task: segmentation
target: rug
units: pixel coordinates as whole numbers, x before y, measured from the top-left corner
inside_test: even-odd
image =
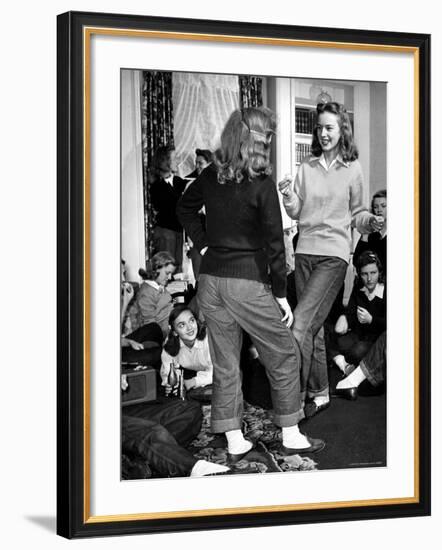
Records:
[[[287,456],[281,453],[281,431],[272,421],[271,412],[258,406],[251,405],[244,402],[243,432],[247,438],[251,440],[255,446],[243,459],[233,465],[228,464],[225,436],[210,433],[210,405],[203,405],[203,421],[201,430],[199,435],[191,444],[188,449],[196,458],[207,460],[212,462],[230,466],[232,474],[241,474],[275,472],[317,470],[317,464],[312,458],[298,455]]]

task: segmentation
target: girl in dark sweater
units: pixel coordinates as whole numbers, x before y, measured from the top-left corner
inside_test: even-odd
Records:
[[[212,432],[225,432],[231,461],[237,461],[252,449],[252,442],[245,439],[241,430],[242,426],[243,399],[239,366],[243,329],[249,334],[265,367],[271,386],[275,423],[282,427],[283,453],[290,454],[319,451],[324,447],[324,441],[311,439],[300,433],[297,423],[304,417],[300,392],[300,353],[295,339],[289,328],[293,318],[286,296],[286,266],[281,214],[275,182],[270,178],[270,147],[275,125],[273,114],[267,109],[248,108],[232,112],[221,136],[221,146],[215,155],[214,165],[208,167],[190,186],[178,203],[177,212],[180,221],[203,257],[200,272],[198,300],[207,324],[210,349],[214,369],[211,417]],[[202,226],[198,213],[203,204],[206,209],[206,228]]]
[[[335,326],[337,336],[332,354],[334,362],[344,374],[348,372],[350,365],[357,365],[367,353],[380,334],[386,330],[386,293],[383,281],[383,274],[381,262],[376,254],[370,251],[364,251],[359,257],[357,267],[359,285],[355,283],[349,302],[346,313],[339,318]]]

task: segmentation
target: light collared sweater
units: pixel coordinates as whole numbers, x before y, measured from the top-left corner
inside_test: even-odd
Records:
[[[370,221],[373,215],[369,213],[363,199],[363,177],[360,163],[356,160],[352,162],[344,162],[339,154],[327,169],[323,157],[309,157],[300,164],[295,181],[293,191],[288,197],[284,196],[283,203],[287,214],[293,219],[298,220],[299,239],[296,248],[296,253],[339,257],[348,263],[351,249],[351,228],[355,227],[360,233],[371,233]]]

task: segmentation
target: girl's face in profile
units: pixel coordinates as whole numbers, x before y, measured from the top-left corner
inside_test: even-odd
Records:
[[[362,281],[364,286],[368,289],[369,292],[372,292],[375,288],[379,280],[379,271],[376,263],[372,263],[364,266],[360,269],[360,277]]]
[[[373,199],[373,214],[377,216],[382,216],[385,220],[387,217],[387,201],[386,197],[377,197]]]
[[[158,274],[155,280],[158,284],[162,286],[166,286],[166,285],[171,278],[175,270],[175,266],[172,264],[166,264],[168,265],[162,267],[158,269]]]
[[[197,172],[199,174],[207,167],[209,163],[206,160],[204,156],[198,155],[197,157],[196,155],[196,159],[195,163]]]
[[[197,322],[193,314],[190,310],[185,310],[176,318],[173,324],[173,328],[176,333],[181,340],[187,345],[193,345],[196,339],[198,331],[198,327]]]
[[[316,129],[319,142],[324,153],[337,153],[341,136],[341,133],[338,116],[332,113],[324,112],[319,115]]]

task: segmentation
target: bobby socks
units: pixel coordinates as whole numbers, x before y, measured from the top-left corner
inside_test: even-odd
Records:
[[[302,449],[309,447],[310,443],[306,437],[300,432],[297,424],[289,427],[282,427],[282,439],[284,447],[295,449],[297,448]]]
[[[223,465],[212,463],[208,461],[204,460],[198,460],[193,467],[190,473],[190,477],[200,477],[212,474],[229,471],[228,467]]]
[[[365,375],[360,367],[357,367],[351,374],[339,382],[336,387],[338,389],[344,389],[348,388],[357,387],[361,384],[362,381],[366,379]]]
[[[228,452],[231,454],[240,454],[248,452],[252,448],[253,444],[249,441],[245,439],[240,428],[235,430],[230,430],[225,433],[228,445]]]

